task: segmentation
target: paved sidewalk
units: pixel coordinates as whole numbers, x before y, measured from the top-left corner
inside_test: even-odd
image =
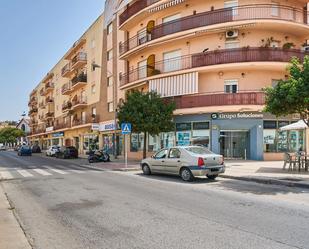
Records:
[[[25,235],[17,221],[12,211],[9,203],[4,192],[2,185],[0,183],[0,249],[30,249],[32,248],[29,244],[28,240],[27,240]]]
[[[309,188],[309,172],[288,171],[287,169],[283,170],[283,161],[226,161],[226,166],[227,166],[225,174],[221,177],[241,180],[252,181],[270,184],[276,184],[288,186],[300,187]]]

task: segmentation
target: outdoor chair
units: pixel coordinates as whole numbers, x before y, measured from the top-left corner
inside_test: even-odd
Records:
[[[285,170],[287,163],[289,166],[288,170],[292,170],[297,167],[296,166],[297,161],[295,156],[293,159],[293,155],[292,157],[289,153],[285,153],[284,156],[284,161],[283,170]]]

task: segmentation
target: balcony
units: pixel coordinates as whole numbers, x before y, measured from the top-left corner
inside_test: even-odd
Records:
[[[45,89],[43,87],[40,91],[40,96],[45,96]]]
[[[239,21],[268,20],[276,20],[302,24],[307,25],[307,11],[287,6],[276,6],[269,4],[255,4],[253,5],[247,5],[231,8],[226,8],[209,11],[188,16],[153,27],[151,31],[143,33],[143,35],[139,34],[127,40],[119,45],[120,55],[122,55],[131,50],[141,45],[162,37],[180,32],[212,25]]]
[[[28,115],[29,113],[29,116],[36,115],[38,113],[38,109],[37,108],[33,108],[29,111]]]
[[[89,124],[95,123],[99,123],[99,117],[97,114],[94,118],[92,115],[90,115],[85,118],[76,118],[78,117],[73,118],[72,125],[72,127],[77,126]]]
[[[77,55],[75,55],[71,61],[71,70],[74,70],[79,68],[87,64],[87,53],[82,52],[78,52]]]
[[[48,120],[49,119],[53,119],[54,117],[54,112],[47,112],[45,115],[45,119]]]
[[[49,104],[47,105],[52,104],[54,103],[54,98],[50,97],[52,96],[47,96],[46,99],[46,104]]]
[[[47,84],[46,82],[45,89],[45,95],[48,94],[54,90],[54,83],[48,82]]]
[[[62,110],[63,112],[67,112],[71,109],[72,105],[73,104],[69,101],[65,102],[62,106]]]
[[[62,77],[64,77],[69,78],[72,74],[73,73],[71,69],[71,65],[72,64],[68,63],[62,68],[61,73]]]
[[[44,101],[43,101],[39,103],[39,108],[44,109],[46,107]]]
[[[64,84],[61,89],[62,95],[70,95],[72,92],[73,91],[71,87],[71,83],[69,82],[65,84]]]
[[[71,80],[71,85],[72,91],[75,91],[86,85],[87,85],[87,74],[83,73],[75,77]]]
[[[37,97],[31,97],[29,103],[28,101],[28,106],[32,106],[37,105],[38,101]]]
[[[252,91],[249,91],[233,93],[225,93],[221,92],[209,93],[203,93],[195,95],[191,95],[179,96],[172,98],[166,98],[167,101],[173,100],[176,104],[177,109],[193,108],[200,107],[220,106],[235,105],[265,105],[265,93],[255,90]]]
[[[137,0],[132,4],[128,6],[126,10],[122,13],[120,14],[119,19],[119,25],[121,25],[134,15],[136,14],[145,8],[155,3],[161,1],[159,0]]]
[[[72,99],[72,110],[77,110],[75,109],[83,108],[87,106],[87,99],[86,97],[76,96]]]
[[[224,64],[254,62],[289,62],[293,56],[303,60],[305,55],[309,55],[309,52],[305,52],[298,49],[267,48],[263,47],[253,48],[247,47],[249,48],[226,49],[188,55],[154,63],[154,64],[132,70],[127,73],[120,75],[120,87],[130,83],[148,78],[157,75],[165,74],[178,71],[191,69],[208,66]]]
[[[71,123],[69,122],[65,123],[58,123],[54,124],[54,130],[58,130],[71,128]]]

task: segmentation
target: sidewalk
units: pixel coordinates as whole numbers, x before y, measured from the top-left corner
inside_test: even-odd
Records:
[[[28,241],[20,226],[15,218],[5,194],[2,186],[0,182],[0,248],[3,249],[31,249],[32,247],[30,246]]]
[[[288,171],[287,169],[283,170],[283,161],[226,161],[226,166],[227,166],[225,174],[219,176],[221,177],[240,180],[251,181],[262,183],[271,184],[276,184],[288,186],[295,187],[309,188],[309,172]]]

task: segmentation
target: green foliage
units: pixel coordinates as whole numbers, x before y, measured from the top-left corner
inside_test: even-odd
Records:
[[[174,129],[173,116],[173,112],[176,107],[175,103],[168,103],[164,101],[158,94],[154,92],[144,93],[137,91],[135,91],[128,94],[126,102],[119,105],[118,118],[120,124],[128,122],[132,124],[133,132],[140,133],[144,133],[146,139],[146,134],[157,135],[161,132],[166,132],[170,131]],[[144,141],[144,158],[146,154],[146,141]]]
[[[265,111],[273,114],[277,116],[281,116],[298,113],[307,124],[309,127],[309,56],[305,56],[303,64],[301,64],[298,58],[293,58],[289,67],[289,71],[290,75],[288,79],[284,80],[280,80],[277,86],[273,87],[269,87],[265,89],[266,97],[266,104]]]
[[[12,143],[16,142],[16,139],[20,137],[24,137],[25,135],[25,134],[22,130],[15,128],[9,127],[7,127],[0,130],[0,143]]]

